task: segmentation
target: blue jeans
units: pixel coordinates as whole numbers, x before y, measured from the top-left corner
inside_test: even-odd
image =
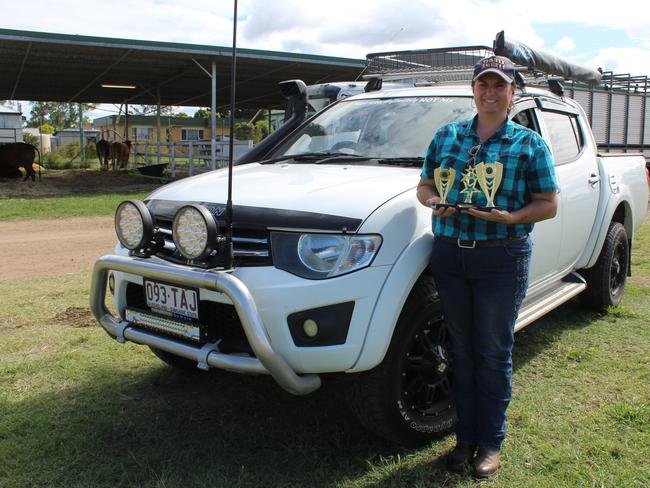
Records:
[[[512,350],[514,339],[514,325],[527,288],[532,242],[527,238],[494,247],[459,248],[455,243],[438,239],[434,240],[430,264],[439,294],[449,332],[452,364],[452,391],[459,421],[456,427],[457,442],[499,451],[505,435],[506,411],[511,398]]]

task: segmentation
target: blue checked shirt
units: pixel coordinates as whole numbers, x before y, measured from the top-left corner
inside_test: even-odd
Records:
[[[475,118],[466,121],[449,124],[439,129],[427,150],[421,175],[422,179],[433,179],[435,168],[454,168],[456,172],[454,181],[447,198],[447,203],[462,203],[470,199],[471,203],[484,207],[488,202],[478,184],[473,186],[462,182],[466,165],[470,157],[470,149],[481,144],[474,158],[474,164],[499,162],[503,163],[503,177],[493,203],[502,210],[516,211],[530,202],[530,194],[556,191],[558,187],[552,155],[546,143],[539,134],[509,120],[492,136],[482,143],[475,129]],[[485,240],[524,236],[532,231],[533,223],[510,225],[483,220],[464,213],[458,212],[443,219],[433,216],[433,234],[465,240]]]

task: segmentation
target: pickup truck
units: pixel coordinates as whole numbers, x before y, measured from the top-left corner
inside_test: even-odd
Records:
[[[293,127],[272,135],[234,168],[231,181],[226,168],[174,182],[153,192],[143,201],[129,200],[120,204],[114,217],[118,242],[114,254],[100,257],[93,270],[90,297],[91,310],[111,338],[146,345],[164,362],[177,368],[219,369],[242,373],[270,374],[284,390],[300,396],[315,391],[327,377],[340,377],[350,408],[364,425],[377,434],[407,446],[419,445],[450,430],[456,419],[450,389],[454,371],[447,354],[447,337],[434,281],[427,267],[433,239],[430,210],[419,204],[415,194],[425,151],[435,131],[442,125],[473,116],[472,95],[468,84],[439,82],[426,86],[373,90],[337,101],[302,123],[299,112]],[[634,233],[645,219],[648,197],[643,156],[632,154],[600,156],[583,109],[574,101],[544,88],[519,86],[511,119],[541,134],[553,151],[560,187],[557,217],[536,225],[532,236],[534,247],[528,293],[516,322],[517,331],[577,295],[589,306],[603,309],[620,303],[631,267],[630,258]],[[298,107],[306,108],[305,85],[295,81],[283,87]],[[108,286],[118,315],[113,315],[105,305]],[[235,260],[223,261],[231,243]],[[231,184],[233,206],[226,204]]]

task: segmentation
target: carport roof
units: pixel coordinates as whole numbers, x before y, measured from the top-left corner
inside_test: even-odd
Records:
[[[212,60],[216,63],[217,106],[222,107],[229,105],[230,91],[230,72],[232,49],[228,47],[84,36],[0,29],[0,99],[92,103],[124,103],[150,105],[156,105],[156,93],[159,88],[161,105],[194,106],[211,106],[211,80],[198,63],[210,73]],[[238,107],[271,107],[284,104],[276,83],[289,79],[301,79],[307,83],[348,80],[356,78],[365,65],[365,60],[294,53],[256,50],[237,48],[237,89],[236,98]],[[101,84],[134,85],[135,89],[102,88]]]

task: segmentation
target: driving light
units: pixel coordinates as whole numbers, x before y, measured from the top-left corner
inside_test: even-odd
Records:
[[[118,207],[115,216],[115,228],[118,239],[123,246],[131,251],[143,248],[150,244],[153,234],[153,219],[147,207],[143,202],[136,200],[128,200],[121,203]]]
[[[190,260],[198,260],[203,259],[209,256],[213,250],[216,244],[217,232],[217,225],[211,213],[204,207],[200,205],[188,205],[181,208],[176,214],[173,221],[172,230],[173,239],[177,249],[184,257]]]

